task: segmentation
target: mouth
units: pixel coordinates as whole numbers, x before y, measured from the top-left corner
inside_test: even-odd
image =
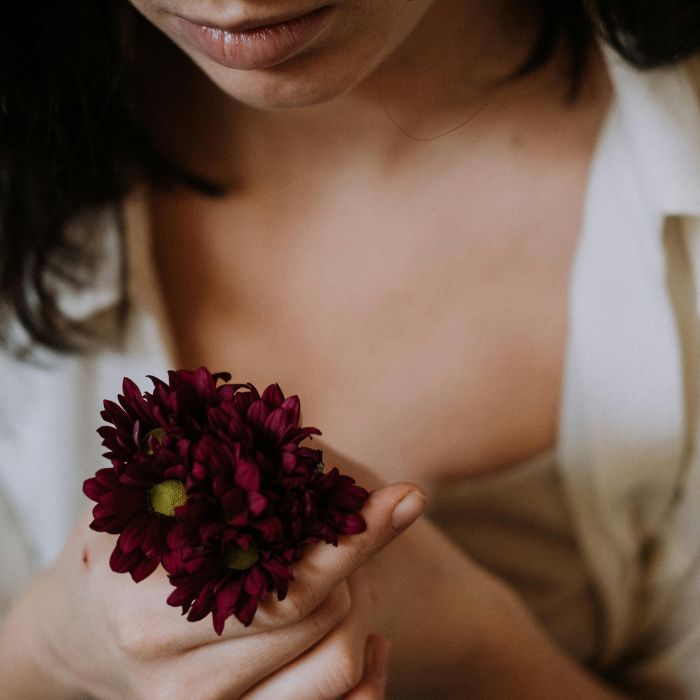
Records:
[[[221,23],[175,15],[176,21],[184,35],[199,49],[216,62],[226,67],[242,70],[265,69],[279,64],[304,50],[322,34],[333,11],[333,5],[324,5],[309,11],[299,11],[258,18],[248,18],[238,21]]]
[[[323,12],[328,9],[331,5],[324,5],[324,6],[310,10],[293,11],[281,14],[259,18],[249,18],[238,21],[228,21],[218,22],[187,17],[182,15],[175,15],[182,19],[196,25],[203,26],[213,30],[217,30],[233,34],[237,34],[252,33],[277,26],[285,24]]]

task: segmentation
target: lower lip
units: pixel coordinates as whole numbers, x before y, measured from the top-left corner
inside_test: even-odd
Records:
[[[269,68],[289,59],[303,50],[319,36],[326,27],[332,7],[326,6],[290,21],[238,32],[203,26],[178,17],[179,23],[187,36],[191,40],[210,58],[225,67],[243,70],[252,70]]]

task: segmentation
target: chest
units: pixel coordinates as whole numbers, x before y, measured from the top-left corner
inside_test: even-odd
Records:
[[[385,478],[428,480],[490,469],[525,457],[552,444],[556,438],[561,376],[566,344],[569,272],[578,232],[586,164],[549,184],[551,197],[567,197],[571,205],[536,209],[530,191],[509,200],[486,190],[453,196],[460,184],[449,177],[413,192],[408,184],[377,194],[371,188],[300,203],[292,191],[267,201],[244,197],[220,201],[166,194],[154,197],[152,212],[158,274],[179,363],[186,368],[203,365],[232,372],[235,381],[250,381],[261,388],[276,380],[286,395],[301,395],[303,424],[319,426],[324,434],[317,444],[381,473]]]

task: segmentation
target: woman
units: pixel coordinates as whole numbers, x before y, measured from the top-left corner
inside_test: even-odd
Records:
[[[225,697],[274,698],[381,697],[387,637],[393,645],[388,694],[401,698],[694,697],[700,693],[697,546],[697,466],[693,459],[695,222],[700,213],[700,120],[685,58],[695,51],[700,17],[695,3],[566,3],[465,0],[341,0],[331,3],[134,0],[105,6],[79,2],[71,13],[48,4],[5,10],[2,144],[3,290],[7,311],[3,403],[4,589],[14,596],[2,631],[0,687],[6,697]],[[80,484],[100,454],[92,436],[99,399],[114,394],[121,378],[202,364],[262,386],[272,380],[303,399],[305,423],[322,426],[324,454],[369,486],[408,480],[430,493],[434,525],[423,519],[404,532],[425,507],[421,490],[407,482],[376,489],[365,511],[369,530],[331,551],[314,550],[299,564],[289,601],[267,604],[248,631],[229,624],[221,641],[203,624],[186,624],[161,604],[168,586],[160,574],[137,586],[107,570],[112,541],[78,522],[57,559],[68,526],[80,508]],[[121,289],[117,230],[127,236],[127,297]],[[595,27],[637,67],[673,65],[643,74],[593,37]],[[68,357],[51,352],[87,341],[94,345]],[[29,348],[45,362],[31,364],[21,356]]]

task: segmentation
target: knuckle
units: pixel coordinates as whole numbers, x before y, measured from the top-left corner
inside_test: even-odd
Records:
[[[166,687],[155,684],[149,684],[141,688],[141,692],[139,694],[139,700],[165,700],[167,691]],[[173,700],[177,697],[178,696],[173,696]]]
[[[322,612],[340,622],[348,613],[351,606],[351,601],[347,582],[343,580],[331,589],[324,586],[315,589],[299,587],[296,591],[290,593],[283,602],[284,618],[286,623],[297,623],[305,619],[315,612]]]
[[[171,688],[169,684],[153,684],[144,689],[142,696],[143,700],[179,700],[183,697],[177,689]]]
[[[356,545],[352,548],[349,554],[352,562],[354,563],[356,568],[363,564],[370,558],[374,551],[378,547],[378,543],[364,539],[354,544]]]
[[[349,647],[344,645],[335,651],[332,659],[328,666],[328,673],[324,680],[320,689],[322,697],[329,700],[339,697],[353,689],[361,682],[364,670],[362,661]]]
[[[286,597],[283,607],[285,619],[291,623],[297,623],[304,619],[314,610],[316,606],[312,597],[304,592],[299,593],[295,592]]]
[[[359,543],[353,543],[353,545],[347,549],[346,554],[349,570],[354,571],[360,568],[365,564],[372,554],[372,549],[369,544]]]
[[[322,605],[310,616],[309,621],[318,635],[324,636],[334,629],[347,617],[351,610],[352,604],[349,592],[344,584],[335,589]]]
[[[143,700],[199,700],[199,695],[191,692],[183,678],[179,677],[169,678],[166,673],[164,677],[153,675],[148,683],[144,684],[140,697]]]
[[[349,589],[347,585],[344,581],[342,584],[336,587],[329,598],[327,608],[327,613],[330,620],[334,625],[339,623],[347,617],[352,607],[352,602]]]
[[[153,634],[148,625],[131,617],[120,621],[116,628],[116,643],[121,652],[127,656],[139,660],[147,660],[153,658],[157,653],[157,645]]]

